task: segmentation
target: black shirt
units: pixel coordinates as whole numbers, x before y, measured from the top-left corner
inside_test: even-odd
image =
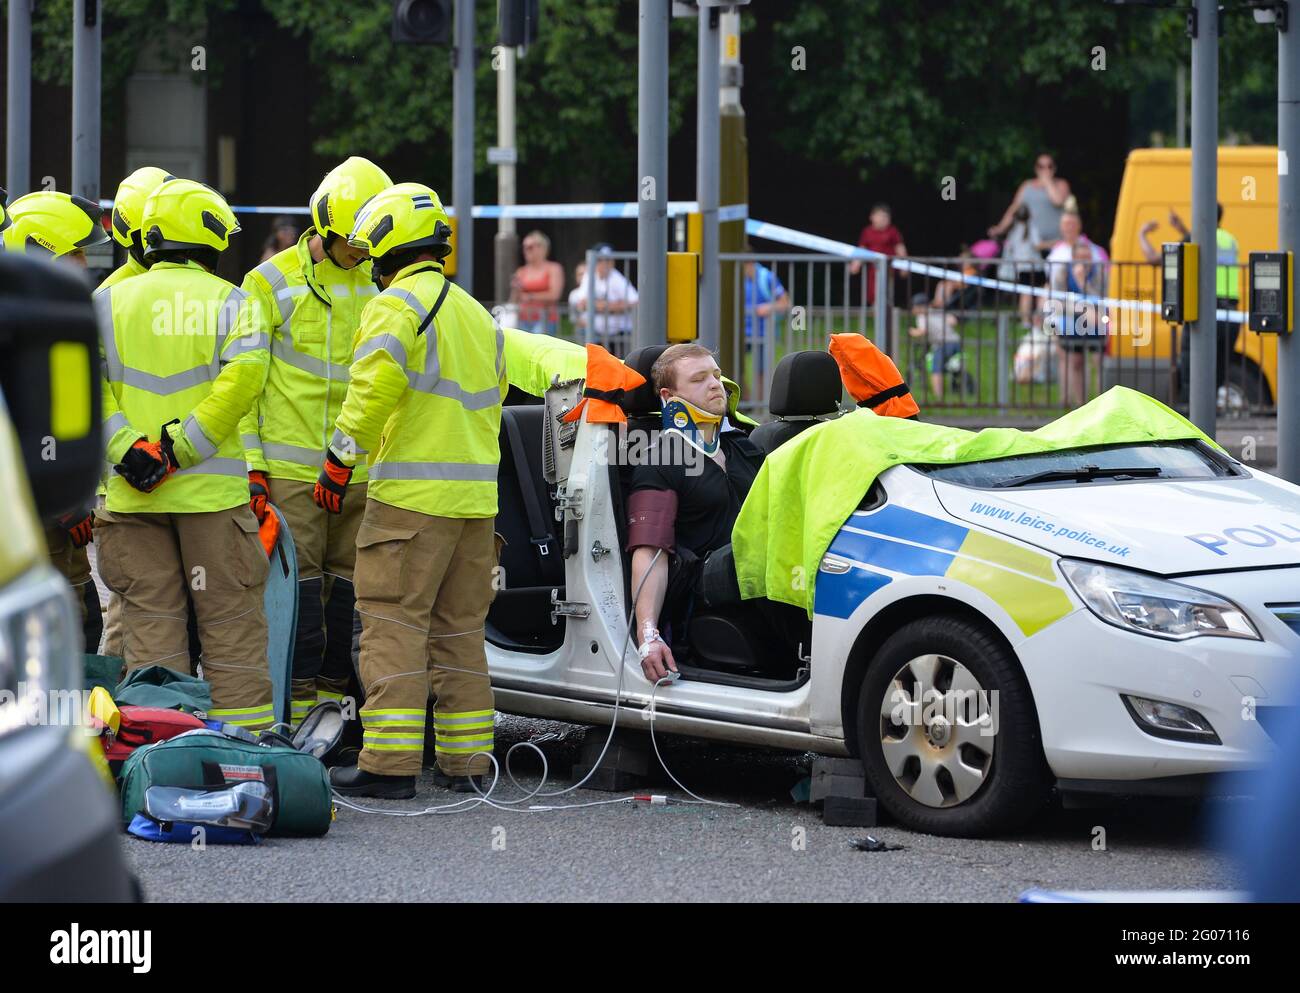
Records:
[[[680,434],[661,432],[655,445],[649,446],[647,463],[633,468],[631,491],[654,489],[675,491],[678,499],[675,533],[677,548],[685,547],[699,557],[730,543],[732,528],[762,462],[762,453],[742,431],[734,430],[721,433],[720,447],[726,462],[726,471],[715,460],[689,445]]]

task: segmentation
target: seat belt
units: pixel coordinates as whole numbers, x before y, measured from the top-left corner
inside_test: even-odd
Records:
[[[510,410],[506,408],[502,411],[512,455],[527,515],[531,541],[537,553],[539,565],[545,573],[551,552],[551,545],[554,539],[543,515],[519,428]]]

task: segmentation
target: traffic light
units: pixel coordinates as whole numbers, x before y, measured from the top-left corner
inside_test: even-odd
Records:
[[[539,17],[540,0],[499,0],[498,7],[500,44],[507,47],[527,46],[536,40]]]
[[[452,0],[394,0],[393,10],[392,37],[393,42],[403,44],[448,44],[452,19]]]

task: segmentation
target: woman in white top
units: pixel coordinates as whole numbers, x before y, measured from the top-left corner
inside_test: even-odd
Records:
[[[1038,230],[1032,221],[1028,207],[1023,204],[1017,209],[1002,249],[1003,262],[999,270],[999,277],[1005,281],[1013,281],[1028,286],[1040,285],[1043,281],[1042,256],[1038,246],[1043,241]],[[1019,310],[1022,324],[1027,330],[1037,318],[1032,295],[1027,292],[1019,295]]]

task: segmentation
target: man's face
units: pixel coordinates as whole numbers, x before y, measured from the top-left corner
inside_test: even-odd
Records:
[[[359,248],[351,245],[341,238],[335,238],[330,246],[329,253],[332,259],[340,268],[349,269],[353,268],[361,262],[368,258],[368,251],[364,248]]]
[[[613,259],[598,259],[596,265],[597,277],[602,280],[607,279],[613,267]]]
[[[720,368],[711,356],[695,355],[678,360],[674,365],[675,385],[672,389],[665,388],[660,391],[661,397],[665,401],[675,395],[711,414],[722,416],[726,411],[726,391],[721,379]]]
[[[1082,229],[1081,221],[1078,215],[1074,214],[1065,214],[1061,217],[1060,224],[1060,228],[1063,239],[1069,242],[1073,242],[1080,236]]]

